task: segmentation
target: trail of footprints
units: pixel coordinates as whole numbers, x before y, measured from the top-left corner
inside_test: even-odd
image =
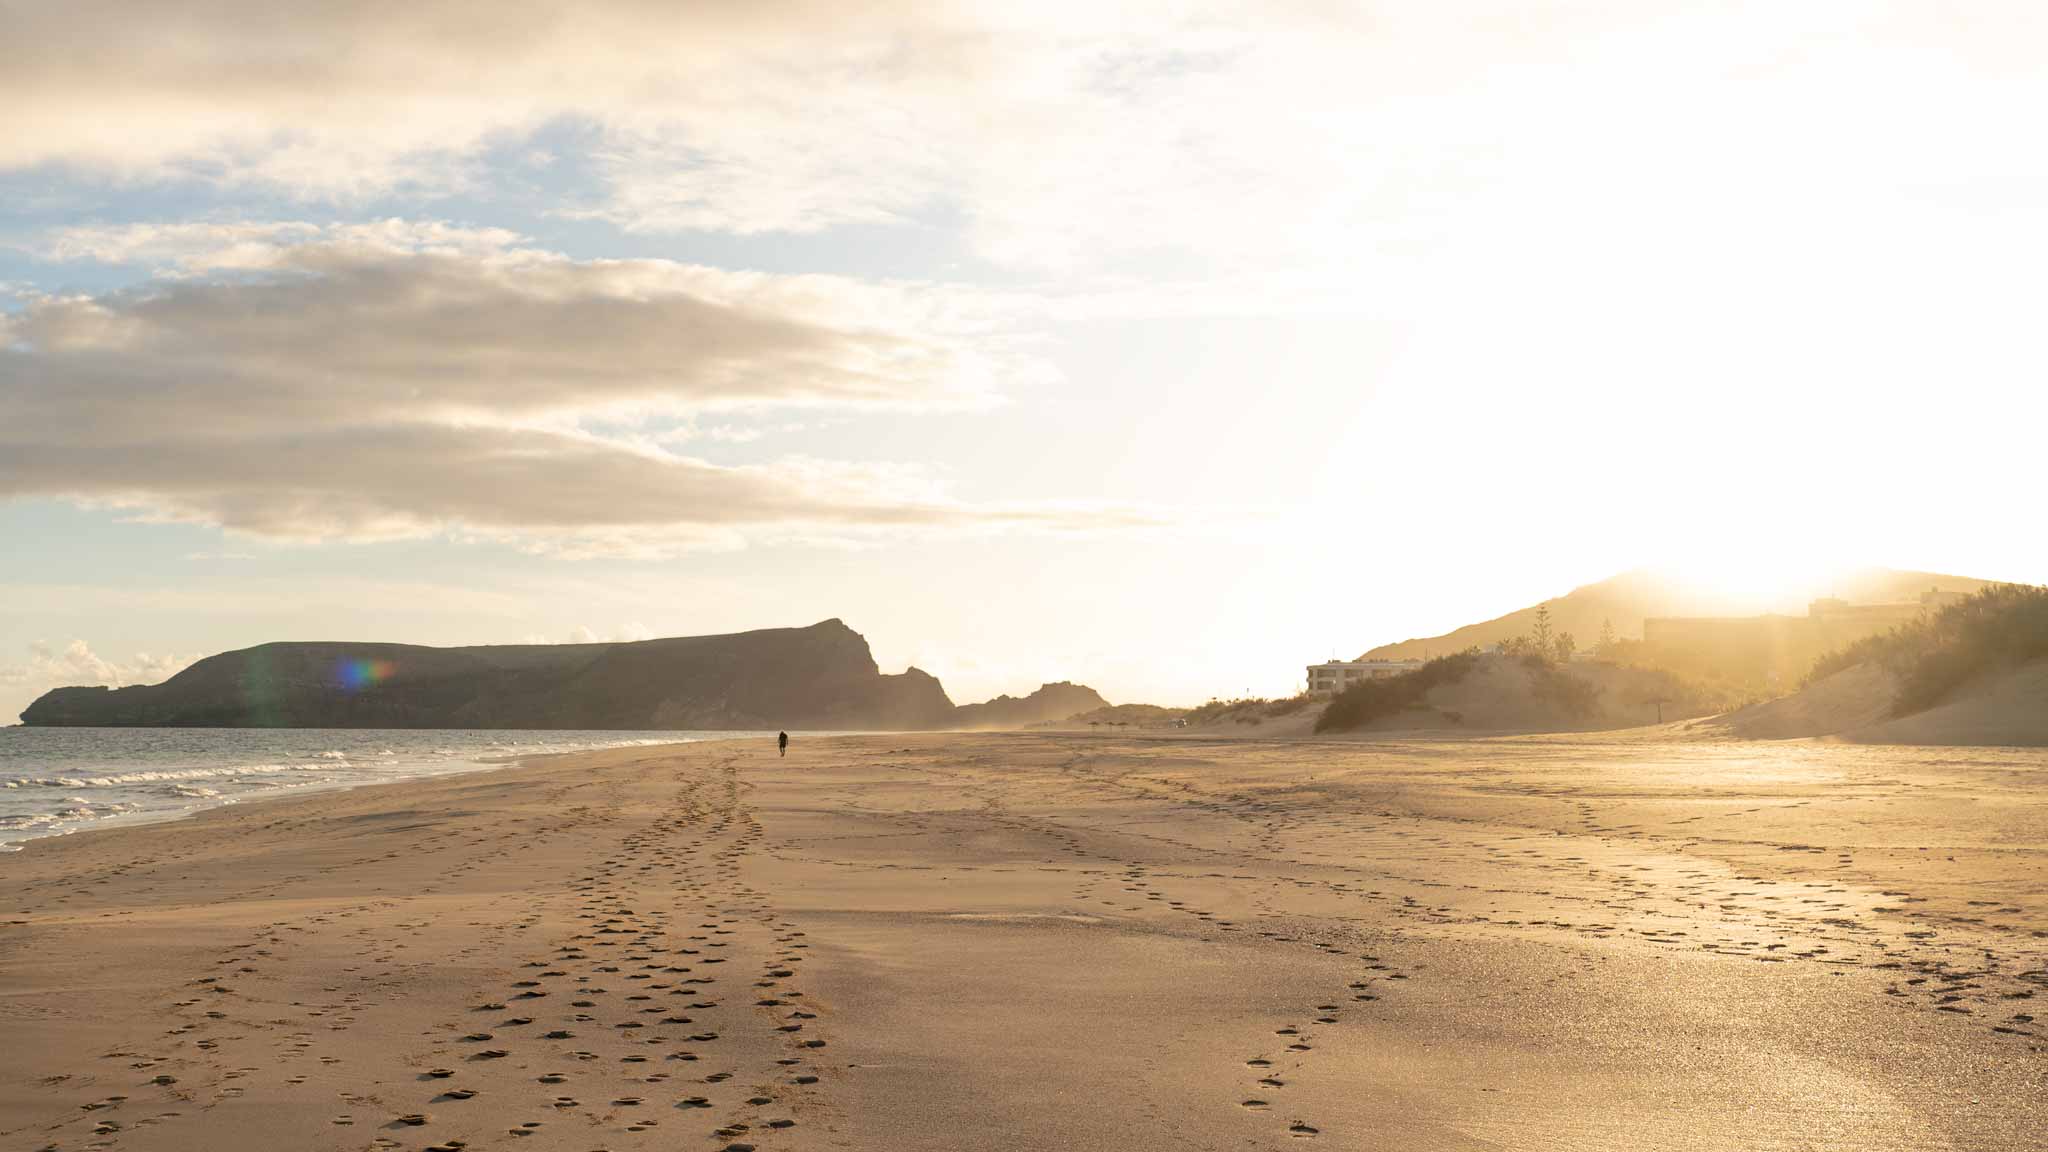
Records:
[[[503,1131],[508,1138],[529,1137],[559,1122],[629,1134],[672,1128],[687,1136],[710,1136],[729,1152],[750,1152],[764,1137],[796,1127],[795,1105],[821,1081],[808,1062],[828,1042],[815,1034],[818,1017],[795,979],[809,947],[804,933],[776,914],[767,899],[741,879],[741,859],[762,837],[758,823],[738,805],[738,783],[727,763],[718,815],[684,841],[684,817],[621,840],[618,852],[572,883],[585,929],[559,941],[548,955],[525,962],[523,977],[509,982],[500,999],[475,1006],[492,1024],[461,1036],[456,1065],[523,1057],[543,1108]],[[454,1106],[478,1097],[477,1090],[444,1086],[429,1103]],[[456,1068],[434,1068],[422,1077],[455,1085],[463,1074]],[[666,908],[641,907],[668,880]],[[463,1147],[459,1142],[428,1147],[431,1152]],[[424,1126],[435,1118],[424,1112],[412,1118]]]
[[[829,1042],[799,976],[811,947],[806,935],[744,878],[744,858],[759,846],[763,829],[743,804],[744,788],[730,758],[695,778],[683,777],[673,806],[650,826],[618,837],[613,851],[554,891],[520,893],[526,914],[479,918],[472,943],[451,955],[406,955],[428,920],[392,917],[407,906],[402,898],[371,900],[294,920],[266,924],[234,943],[166,1009],[173,1022],[155,1042],[128,1044],[102,1055],[139,1088],[81,1102],[84,1143],[55,1138],[44,1150],[113,1149],[154,1127],[238,1101],[260,1078],[293,1092],[330,1092],[339,1105],[326,1122],[334,1129],[370,1129],[370,1149],[451,1152],[531,1143],[534,1136],[573,1134],[578,1150],[682,1139],[726,1152],[751,1152],[798,1128],[825,1084],[818,1061]],[[376,1092],[333,1091],[318,1071],[344,1062],[323,1050],[326,1035],[351,1030],[364,1010],[396,1007],[404,979],[452,962],[505,973],[501,982],[481,987],[462,1015],[433,1022],[425,1052],[391,1053],[408,1068],[350,1070],[349,1083],[386,1082]],[[356,943],[361,962],[345,970],[352,983],[304,987],[292,967],[295,936],[335,930]],[[590,808],[569,808],[553,835],[589,835],[610,822]],[[576,927],[543,945],[525,938],[549,911]],[[444,876],[499,863],[484,852],[451,864]]]
[[[1585,835],[1561,843],[1546,831],[1499,837],[1497,828],[1454,818],[1424,819],[1370,804],[1347,808],[1322,791],[1204,792],[1189,781],[1134,772],[1088,779],[1113,783],[1128,797],[1166,799],[1246,826],[1254,855],[1277,864],[1305,864],[1372,883],[1369,889],[1341,880],[1302,878],[1279,882],[1370,900],[1395,916],[1430,924],[1487,924],[1545,928],[1600,940],[1624,932],[1648,943],[1768,963],[1802,962],[1900,972],[1885,992],[1900,1001],[1976,1022],[1992,1033],[2043,1051],[2044,1032],[2032,1003],[2048,989],[2048,951],[1984,916],[1928,918],[1909,907],[1919,901],[1904,891],[1886,890],[1876,900],[1832,880],[1775,879],[1722,867],[1701,868],[1679,840],[1655,854],[1667,862],[1655,868],[1641,863],[1646,845],[1635,826],[1598,824],[1594,807],[1572,791],[1558,791]],[[1383,861],[1404,858],[1482,864],[1499,879],[1491,886],[1449,883],[1431,875],[1390,872]],[[1990,915],[2022,911],[1996,901],[1971,901]],[[1781,853],[1821,853],[1822,849],[1790,844],[1773,846]],[[1902,933],[1879,917],[1914,916]],[[1154,837],[1189,852],[1208,852],[1204,846]],[[1766,811],[1759,806],[1726,813],[1734,820]],[[1853,855],[1838,852],[1831,866],[1848,868]],[[1769,807],[1797,809],[1812,803],[1801,800]]]
[[[823,1016],[798,980],[810,941],[745,879],[744,858],[766,848],[732,760],[679,774],[673,806],[650,826],[620,835],[613,794],[561,795],[521,841],[454,825],[392,851],[340,860],[333,868],[389,867],[397,875],[432,878],[404,892],[254,929],[187,984],[162,1035],[105,1054],[119,1073],[76,1080],[117,1089],[79,1102],[79,1142],[54,1141],[47,1148],[111,1148],[163,1124],[234,1103],[266,1076],[311,1093],[338,1059],[322,1043],[374,1011],[392,1011],[406,981],[453,960],[502,973],[458,1016],[434,1021],[425,1051],[406,1054],[405,1091],[337,1095],[332,1126],[370,1133],[366,1147],[434,1152],[539,1144],[573,1133],[578,1149],[679,1144],[745,1152],[807,1128],[819,1108]],[[1501,836],[1367,806],[1343,811],[1321,794],[1206,792],[1172,777],[1098,773],[1079,755],[1058,770],[1079,790],[1143,810],[1163,802],[1205,812],[1235,829],[1213,844],[1192,843],[1098,818],[1088,830],[1006,810],[1000,793],[985,788],[967,797],[979,810],[869,814],[919,835],[941,826],[992,826],[1049,842],[1041,867],[1071,874],[1079,907],[1105,915],[1183,918],[1189,931],[1344,956],[1352,978],[1289,1019],[1270,1022],[1246,1048],[1238,1107],[1270,1118],[1282,1139],[1342,1141],[1288,1102],[1290,1081],[1312,1070],[1326,1043],[1413,975],[1364,952],[1350,930],[1291,918],[1282,899],[1293,887],[1345,895],[1418,925],[1536,925],[1593,937],[1632,933],[1646,942],[1768,962],[1855,963],[1899,972],[1888,992],[2024,1040],[2042,1035],[2026,1002],[2048,984],[2048,961],[2022,950],[1969,962],[1913,933],[1887,944],[1857,918],[1864,913],[1896,914],[1912,897],[1888,890],[1893,907],[1855,908],[1840,885],[1688,869],[1682,843],[1654,874],[1637,846],[1606,860],[1587,837]],[[565,886],[551,874],[518,892],[524,911],[478,918],[468,943],[448,956],[420,951],[429,916],[406,902],[485,869],[516,873],[522,852],[567,835],[612,847]],[[312,931],[341,932],[358,944],[360,963],[324,986],[292,980],[295,940]],[[1392,873],[1383,862],[1407,856],[1481,864],[1500,878],[1488,887]],[[1230,919],[1175,896],[1176,880],[1217,882],[1249,894],[1249,914]],[[1197,872],[1186,862],[1247,857],[1301,874]],[[1103,846],[1168,847],[1187,872],[1129,862]],[[1559,796],[1576,807],[1588,837],[1627,831],[1597,826],[1581,799]],[[1704,908],[1725,928],[1722,938],[1696,938]],[[48,901],[69,908],[92,897],[83,883]],[[286,894],[306,877],[279,877],[259,890]],[[171,867],[177,854],[114,869]]]
[[[1286,1137],[1305,1140],[1323,1135],[1322,1127],[1286,1104],[1288,1081],[1310,1065],[1326,1034],[1332,1034],[1345,1022],[1345,1013],[1382,999],[1392,982],[1407,981],[1412,976],[1371,953],[1358,953],[1355,977],[1324,1001],[1303,1007],[1298,1018],[1280,1022],[1243,1062],[1249,1082],[1239,1107],[1252,1112],[1271,1113],[1280,1119]],[[1180,900],[1174,900],[1161,885],[1159,870],[1130,864],[1119,875],[1123,892],[1222,931],[1245,931],[1244,927]],[[1342,933],[1320,925],[1252,930],[1265,943],[1306,948],[1331,956],[1351,957],[1345,942],[1324,938]],[[1105,878],[1097,874],[1078,887],[1083,896],[1116,906],[1115,898],[1092,897]],[[1192,879],[1258,881],[1254,876],[1209,873]],[[1283,922],[1276,912],[1255,896],[1253,905],[1271,917],[1266,923]],[[1143,911],[1142,905],[1123,904],[1122,911]]]

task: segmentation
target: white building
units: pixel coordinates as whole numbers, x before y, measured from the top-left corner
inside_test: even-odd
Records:
[[[1331,694],[1361,680],[1391,677],[1420,668],[1424,662],[1419,660],[1372,660],[1368,661],[1335,661],[1307,666],[1309,692],[1313,694]]]

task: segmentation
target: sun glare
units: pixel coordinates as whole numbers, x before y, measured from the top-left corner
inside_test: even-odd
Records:
[[[1827,594],[1833,585],[1851,566],[1795,554],[1784,549],[1732,546],[1673,559],[1658,567],[1674,583],[1710,602],[1721,604],[1730,612],[1796,611],[1815,596]]]

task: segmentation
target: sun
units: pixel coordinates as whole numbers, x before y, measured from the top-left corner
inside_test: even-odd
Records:
[[[1675,582],[1709,602],[1721,604],[1730,612],[1800,611],[1808,601],[1827,590],[1851,566],[1835,558],[1818,555],[1788,543],[1775,542],[1761,547],[1753,540],[1721,547],[1706,547],[1675,556],[1658,565]]]

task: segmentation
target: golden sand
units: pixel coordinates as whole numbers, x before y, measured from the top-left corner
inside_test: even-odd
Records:
[[[1273,1149],[2008,1149],[2041,1147],[2048,1120],[2048,794],[2048,753],[1800,744],[1662,744],[1597,736],[1340,744],[993,734],[797,739],[787,760],[751,743],[620,749],[493,772],[218,809],[187,821],[45,840],[0,861],[0,1147],[28,1149]]]

